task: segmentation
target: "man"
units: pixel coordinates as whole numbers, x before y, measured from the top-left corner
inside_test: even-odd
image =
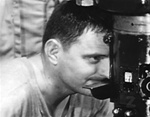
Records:
[[[13,117],[11,116],[20,117],[51,117],[55,115],[56,109],[59,103],[69,95],[77,93],[83,94],[88,96],[92,96],[90,88],[102,86],[108,84],[109,70],[109,47],[104,41],[107,37],[109,33],[109,23],[107,19],[108,17],[102,12],[98,12],[98,9],[95,7],[85,7],[77,6],[74,2],[70,1],[64,1],[56,7],[49,20],[47,24],[43,38],[43,46],[41,54],[35,56],[30,58],[18,58],[5,64],[1,66],[1,71],[0,75],[1,81],[1,93],[0,91],[1,102],[0,113],[1,117]],[[99,13],[99,17],[97,17],[97,13]]]

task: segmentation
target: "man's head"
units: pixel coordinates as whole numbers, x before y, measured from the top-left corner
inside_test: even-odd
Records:
[[[78,37],[82,35],[84,30],[87,29],[87,30],[90,29],[95,30],[95,32],[101,32],[105,30],[109,30],[111,28],[110,21],[111,21],[108,16],[108,15],[103,12],[101,12],[99,8],[94,6],[86,7],[79,6],[77,5],[72,1],[64,1],[56,7],[49,20],[47,23],[46,29],[43,38],[43,48],[44,50],[45,43],[50,39],[58,39],[62,44],[64,48],[64,49],[68,49],[72,44],[76,42]]]
[[[46,30],[43,37],[43,50],[47,59],[47,65],[50,64],[47,70],[49,71],[49,76],[58,83],[57,89],[65,89],[65,92],[74,93],[78,92],[79,93],[87,95],[91,95],[89,88],[105,85],[109,76],[109,49],[108,45],[104,41],[104,40],[108,34],[109,30],[111,26],[109,17],[103,12],[99,11],[98,7],[87,7],[77,6],[74,2],[68,1],[69,2],[64,2],[58,6],[56,8],[50,18],[47,24]]]

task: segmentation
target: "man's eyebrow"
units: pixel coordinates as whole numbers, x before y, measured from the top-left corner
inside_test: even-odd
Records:
[[[106,58],[104,57],[109,57],[109,55],[97,53],[92,53],[94,54],[87,54],[82,56],[87,57],[91,57],[96,56],[102,57]]]

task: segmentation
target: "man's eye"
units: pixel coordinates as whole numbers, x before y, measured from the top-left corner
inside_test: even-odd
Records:
[[[90,63],[97,63],[103,58],[99,56],[92,56],[94,57],[89,57],[89,59],[88,59]]]

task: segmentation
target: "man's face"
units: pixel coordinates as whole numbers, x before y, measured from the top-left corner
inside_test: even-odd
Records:
[[[91,92],[89,88],[101,86],[107,84],[106,81],[108,79],[109,75],[109,57],[108,59],[109,53],[109,47],[103,41],[103,39],[106,34],[107,33],[96,33],[90,30],[86,32],[86,30],[78,39],[78,41],[69,48],[68,51],[64,51],[62,52],[59,67],[61,72],[61,77],[66,87],[73,92],[87,95],[91,95]]]

